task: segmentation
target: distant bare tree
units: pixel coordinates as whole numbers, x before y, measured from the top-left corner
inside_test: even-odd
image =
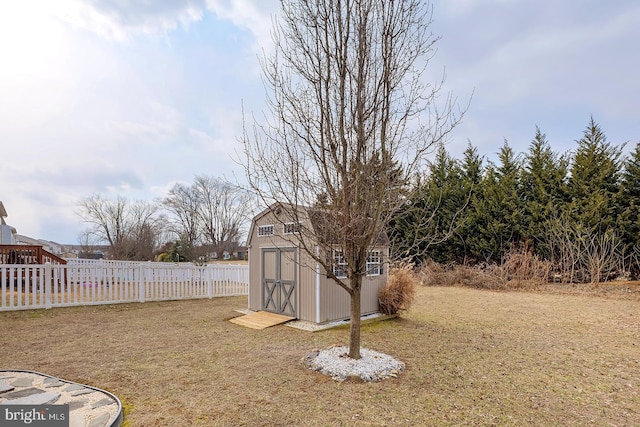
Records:
[[[128,259],[143,260],[153,260],[156,249],[164,242],[167,223],[166,217],[160,213],[158,204],[154,202],[144,201],[136,201],[131,203],[131,221],[132,227],[131,231],[130,244],[131,250]]]
[[[171,219],[169,220],[170,228],[178,237],[182,244],[186,246],[183,250],[188,259],[192,259],[194,250],[202,239],[201,232],[202,226],[200,214],[200,210],[201,200],[194,186],[188,186],[178,182],[169,192],[162,202],[163,206],[171,213]]]
[[[198,261],[205,257],[207,252],[215,251],[221,253],[225,251],[232,252],[239,243],[243,236],[245,226],[253,211],[253,201],[245,190],[225,180],[204,175],[197,175],[192,185],[176,184],[162,201],[163,206],[171,213],[170,228],[185,246],[184,253],[191,261]]]
[[[80,246],[80,250],[78,254],[78,258],[92,258],[93,256],[95,245],[96,247],[95,237],[90,231],[84,231],[78,234],[78,242]]]
[[[127,200],[123,197],[118,196],[115,200],[110,200],[104,199],[99,194],[95,194],[90,197],[85,198],[81,201],[80,206],[82,210],[79,214],[85,222],[91,226],[87,233],[94,236],[98,241],[107,242],[111,248],[112,255],[117,258],[120,254],[118,253],[119,249],[124,243],[128,237],[130,226],[126,212]]]
[[[244,227],[251,215],[253,203],[249,193],[227,181],[217,178],[201,175],[196,177],[192,189],[198,201],[198,215],[203,243],[220,253],[225,251],[232,252],[239,243],[244,231]]]
[[[127,260],[148,260],[153,259],[153,253],[159,243],[163,230],[164,218],[160,216],[157,204],[145,201],[132,202],[122,196],[118,196],[114,199],[105,199],[97,193],[81,200],[79,216],[91,227],[86,232],[94,237],[97,241],[109,243],[111,258]]]
[[[457,109],[455,99],[441,91],[443,79],[433,85],[427,82],[426,69],[438,39],[430,30],[432,10],[428,2],[417,0],[292,0],[281,2],[281,15],[273,28],[274,52],[261,61],[272,115],[263,123],[255,122],[251,133],[246,130],[243,138],[246,157],[245,169],[251,188],[267,206],[278,200],[287,221],[295,221],[307,207],[315,206],[325,220],[321,229],[302,226],[300,245],[350,297],[350,335],[349,358],[360,359],[360,333],[361,289],[369,252],[383,233],[385,227],[406,201],[403,192],[405,183],[423,167],[435,144],[444,141],[447,135],[459,122],[463,112]],[[346,264],[346,278],[336,276],[333,267],[336,252]],[[319,242],[319,247],[304,243]]]

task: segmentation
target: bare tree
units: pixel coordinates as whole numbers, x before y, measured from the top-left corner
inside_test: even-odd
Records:
[[[207,251],[232,252],[239,243],[243,235],[245,226],[252,214],[252,205],[249,194],[244,190],[223,179],[210,177],[205,175],[200,175],[195,177],[193,185],[176,184],[162,202],[163,206],[171,213],[170,227],[184,245],[185,254],[192,260],[196,261],[205,255]]]
[[[594,232],[583,236],[578,241],[581,247],[583,261],[591,283],[597,283],[608,280],[614,275],[620,272],[623,268],[622,243],[619,237],[613,229],[609,229],[603,233]]]
[[[164,242],[167,218],[159,213],[159,207],[157,203],[146,201],[136,201],[131,203],[130,211],[132,228],[131,227],[130,250],[128,259],[143,260],[150,260],[154,259],[154,253],[159,246]]]
[[[118,196],[115,200],[107,200],[103,198],[98,194],[95,194],[82,200],[80,206],[82,210],[79,213],[83,220],[91,226],[87,232],[92,235],[99,241],[106,242],[110,245],[112,256],[117,257],[119,249],[128,237],[128,231],[130,227],[126,213],[127,200],[123,197]]]
[[[245,169],[252,190],[268,205],[278,200],[287,220],[298,218],[304,209],[314,205],[325,219],[322,227],[301,227],[301,246],[350,297],[350,335],[349,358],[360,359],[360,338],[361,288],[369,252],[384,232],[385,226],[407,199],[401,194],[405,184],[425,163],[435,145],[443,140],[463,116],[452,96],[442,93],[443,78],[432,85],[425,80],[427,66],[435,51],[434,44],[439,40],[430,31],[432,9],[427,2],[418,0],[294,0],[281,2],[281,15],[274,25],[274,52],[262,60],[271,117],[260,123],[254,122],[253,131],[244,133]],[[346,266],[346,278],[336,277],[332,264],[337,250]],[[318,246],[304,243],[311,241],[318,242]]]
[[[547,224],[547,238],[551,250],[552,260],[563,281],[571,283],[582,283],[586,282],[597,283],[604,281],[624,270],[624,261],[623,246],[620,238],[614,230],[608,229],[603,232],[587,228],[583,224],[574,222],[564,217],[555,219]]]
[[[79,216],[91,227],[87,232],[98,240],[109,244],[112,258],[127,260],[131,259],[148,260],[153,258],[153,252],[157,246],[163,230],[164,218],[158,215],[158,207],[155,203],[143,201],[132,202],[119,195],[113,200],[103,198],[98,193],[81,200]]]
[[[172,219],[169,220],[170,228],[178,237],[182,243],[189,259],[192,259],[194,250],[201,240],[201,221],[199,212],[200,210],[200,199],[194,187],[178,183],[169,192],[167,196],[163,199],[162,204],[171,214]]]
[[[80,250],[78,254],[78,258],[93,258],[96,244],[95,237],[90,231],[84,231],[78,234],[78,242],[80,246]]]
[[[198,201],[198,216],[201,229],[202,239],[204,243],[220,253],[224,251],[232,252],[239,243],[244,231],[244,227],[252,212],[251,201],[249,193],[227,181],[217,178],[212,178],[204,175],[196,176],[192,189]]]

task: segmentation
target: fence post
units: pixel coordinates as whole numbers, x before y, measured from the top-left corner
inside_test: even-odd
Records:
[[[44,282],[45,290],[45,308],[50,309],[52,306],[51,295],[53,282],[52,273],[52,267],[51,262],[45,262],[45,275],[44,279],[45,283]]]
[[[140,302],[144,303],[145,301],[145,276],[146,272],[145,271],[142,263],[141,262],[138,266],[138,293],[139,293],[138,297]]]
[[[207,295],[210,300],[213,296],[213,283],[211,271],[209,265],[207,265],[201,270],[204,277],[206,277],[207,287]]]

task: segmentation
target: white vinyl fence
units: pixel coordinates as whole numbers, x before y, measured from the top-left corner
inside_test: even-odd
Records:
[[[68,265],[32,265],[0,264],[0,311],[60,307],[65,306],[107,304],[220,297],[226,296],[248,295],[249,275],[248,265],[215,264],[203,267],[185,263],[165,263],[89,260],[68,260]]]

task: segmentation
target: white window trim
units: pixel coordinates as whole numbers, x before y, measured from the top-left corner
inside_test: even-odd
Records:
[[[367,276],[378,276],[382,275],[382,265],[383,255],[382,250],[378,249],[370,250],[367,260],[366,264],[366,268]],[[376,261],[371,261],[375,254]]]
[[[383,271],[383,251],[380,249],[374,249],[369,252],[366,264],[366,276],[370,277],[381,276]],[[332,266],[333,274],[338,278],[346,278],[348,263],[344,260],[343,251],[340,249],[332,249]]]
[[[333,249],[332,252],[332,266],[333,274],[338,278],[347,278],[347,269],[348,265],[345,260],[343,255],[343,251],[340,249]]]
[[[299,222],[285,222],[287,223],[283,223],[283,234],[286,235],[296,234],[300,234],[300,230],[302,226],[303,225]],[[294,229],[294,231],[287,231],[287,226],[292,226]]]
[[[272,224],[266,224],[264,225],[259,225],[258,228],[258,236],[261,237],[273,236],[275,232],[275,226]],[[270,232],[266,234],[265,230],[268,230],[270,227]]]

